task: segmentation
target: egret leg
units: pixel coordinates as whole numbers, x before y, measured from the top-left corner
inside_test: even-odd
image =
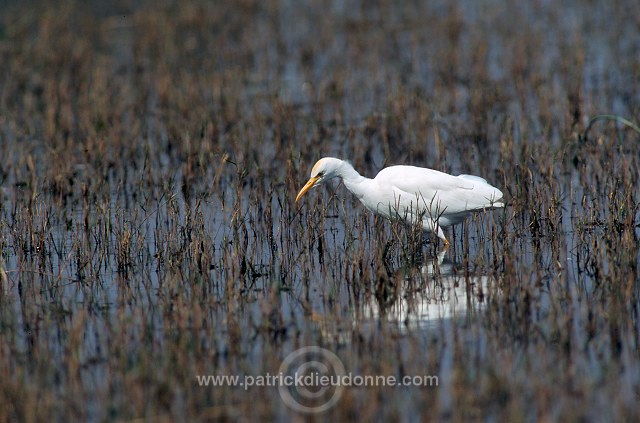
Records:
[[[443,241],[444,245],[444,250],[442,251],[446,251],[449,247],[450,243],[449,242],[444,235],[444,232],[443,232],[441,227],[439,226],[438,225],[437,232],[437,236]]]
[[[444,251],[448,250],[450,243],[446,238],[443,231],[441,226],[435,220],[429,219],[424,219],[422,223],[423,223],[423,229],[427,231],[435,232],[439,239],[443,240],[444,246]]]

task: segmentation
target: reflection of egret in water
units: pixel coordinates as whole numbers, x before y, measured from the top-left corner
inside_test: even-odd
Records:
[[[445,320],[468,318],[473,316],[486,306],[486,296],[490,293],[491,279],[488,275],[464,275],[455,273],[455,264],[445,257],[445,251],[441,251],[437,256],[423,261],[418,268],[409,270],[405,267],[397,270],[390,277],[377,285],[374,292],[369,292],[361,296],[344,299],[349,305],[351,317],[336,315],[333,311],[326,313],[310,312],[311,318],[317,326],[326,343],[349,344],[354,334],[365,335],[373,335],[380,325],[390,328],[396,327],[401,333],[414,329],[427,329],[436,327]]]
[[[466,276],[454,274],[454,264],[450,261],[445,259],[445,252],[441,251],[436,257],[425,260],[420,267],[420,272],[402,275],[402,286],[393,286],[387,284],[378,288],[375,296],[363,306],[363,318],[369,316],[393,324],[397,324],[400,329],[415,328],[426,328],[434,326],[444,319],[452,319],[466,317],[478,311],[485,306],[485,296],[488,292],[490,279],[487,275]]]

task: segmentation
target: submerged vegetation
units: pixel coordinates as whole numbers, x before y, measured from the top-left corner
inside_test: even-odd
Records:
[[[438,386],[351,387],[320,417],[341,420],[367,420],[632,421],[640,419],[639,213],[640,27],[632,2],[482,2],[257,1],[189,2],[42,2],[1,6],[0,28],[0,421],[93,421],[146,419],[150,421],[289,420],[297,415],[274,387],[200,386],[198,375],[276,375],[286,356],[300,347],[319,346],[336,354],[347,371],[360,375],[437,376]],[[333,185],[309,192],[302,205],[294,202],[312,164],[322,156],[345,157],[368,177],[390,164],[411,164],[449,172],[482,175],[506,194],[507,208],[474,216],[446,233],[453,245],[443,257],[419,230],[372,216],[341,186]]]

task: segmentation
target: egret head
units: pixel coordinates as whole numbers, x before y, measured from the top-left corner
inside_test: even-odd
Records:
[[[312,188],[321,184],[335,177],[340,176],[339,170],[344,162],[339,159],[329,157],[325,157],[316,162],[311,171],[309,180],[299,192],[296,198],[296,202],[308,191]]]

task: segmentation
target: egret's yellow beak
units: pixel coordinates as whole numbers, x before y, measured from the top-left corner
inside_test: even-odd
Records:
[[[300,191],[298,194],[296,198],[296,202],[298,202],[301,197],[315,185],[319,178],[319,177],[316,176],[309,179],[309,180]]]

